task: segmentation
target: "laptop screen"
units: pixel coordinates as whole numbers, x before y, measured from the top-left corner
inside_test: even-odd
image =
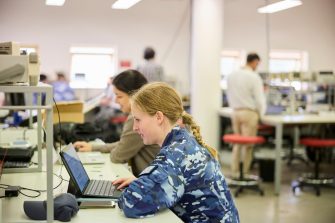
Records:
[[[267,105],[266,115],[278,115],[282,114],[285,110],[285,107],[280,105]]]
[[[72,144],[69,144],[67,148],[62,151],[63,158],[63,162],[66,162],[66,165],[71,173],[69,173],[73,178],[72,180],[76,181],[77,184],[82,192],[84,191],[85,187],[88,183],[89,181],[89,177],[84,168]]]

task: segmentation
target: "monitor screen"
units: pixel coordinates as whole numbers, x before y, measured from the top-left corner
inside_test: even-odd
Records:
[[[64,151],[63,149],[63,162],[66,162],[66,165],[71,173],[68,173],[73,177],[72,181],[73,179],[77,184],[82,192],[84,191],[85,187],[88,183],[89,181],[89,177],[86,172],[75,150],[72,145],[71,143]]]
[[[24,93],[5,93],[5,105],[16,106],[26,105],[25,104],[25,98]]]

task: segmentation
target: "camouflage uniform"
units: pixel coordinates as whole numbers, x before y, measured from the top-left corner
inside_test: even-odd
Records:
[[[162,209],[169,208],[185,222],[239,222],[239,216],[224,178],[221,172],[219,163],[211,156],[207,149],[200,146],[192,135],[191,135],[184,129],[176,127],[168,134],[159,153],[149,167],[143,170],[138,179],[132,182],[124,191],[118,203],[119,207],[123,209],[125,216],[133,218],[139,218],[151,215]]]

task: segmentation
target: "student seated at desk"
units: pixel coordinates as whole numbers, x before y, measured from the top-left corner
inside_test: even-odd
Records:
[[[86,142],[80,141],[74,143],[74,146],[80,151],[92,151],[110,152],[111,161],[115,163],[130,163],[134,175],[137,176],[150,164],[159,151],[159,145],[144,145],[142,140],[139,134],[133,130],[133,118],[130,114],[127,120],[124,124],[122,133],[119,141],[110,144],[100,145],[92,145]],[[116,102],[120,105],[121,111],[128,114],[131,112],[130,101],[129,101],[131,93],[137,90],[147,83],[146,78],[142,74],[135,70],[126,70],[116,76],[113,80],[113,90],[116,96]]]
[[[123,192],[117,203],[127,217],[138,218],[151,215],[165,208],[169,208],[185,222],[239,222],[239,216],[221,170],[217,157],[216,150],[210,147],[204,143],[199,131],[199,127],[194,122],[192,117],[184,111],[181,99],[176,91],[168,85],[163,83],[152,83],[143,87],[131,97],[131,109],[134,120],[134,130],[140,134],[145,144],[159,144],[162,148],[153,162],[137,177],[115,179],[114,184],[121,184],[118,188],[129,185]],[[177,126],[182,121],[185,128]],[[190,128],[191,132],[186,129]]]
[[[58,73],[57,74],[57,80],[51,83],[53,87],[55,101],[69,101],[76,100],[75,94],[73,90],[66,79],[65,74],[64,74],[60,72]]]

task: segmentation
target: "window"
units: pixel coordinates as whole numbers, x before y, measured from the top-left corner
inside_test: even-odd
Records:
[[[28,55],[31,53],[38,53],[38,47],[37,45],[29,44],[20,44],[20,53],[23,54],[21,53]]]
[[[70,80],[70,84],[72,88],[105,88],[107,84],[108,79],[116,73],[116,68],[117,60],[115,50],[114,48],[85,47],[71,47],[70,51],[72,55],[71,62]]]
[[[292,50],[271,50],[269,57],[269,69],[270,73],[280,73],[299,72],[304,72],[308,70],[308,54],[306,51]]]
[[[221,85],[222,89],[226,89],[226,79],[227,75],[240,68],[244,64],[246,55],[244,50],[227,50],[227,49],[222,51],[221,56],[220,68],[221,74]]]

